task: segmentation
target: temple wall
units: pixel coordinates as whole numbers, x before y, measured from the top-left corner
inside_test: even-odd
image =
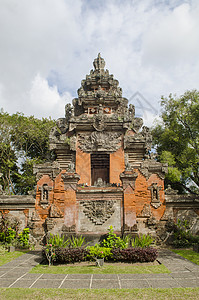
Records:
[[[7,215],[12,218],[18,218],[21,222],[20,227],[20,231],[27,226],[31,227],[34,236],[41,237],[45,232],[44,230],[45,218],[53,220],[53,226],[49,227],[49,231],[55,234],[63,232],[75,234],[75,232],[84,234],[88,233],[101,234],[105,233],[111,224],[116,232],[120,232],[123,222],[123,212],[121,203],[124,203],[124,213],[126,225],[130,227],[138,224],[138,233],[150,233],[157,234],[154,228],[158,226],[158,230],[163,232],[166,222],[170,219],[174,221],[186,219],[191,223],[191,233],[199,235],[199,197],[192,195],[165,195],[165,200],[166,210],[161,218],[164,208],[164,204],[157,209],[151,207],[151,210],[143,209],[145,205],[141,196],[136,199],[136,196],[139,192],[139,184],[135,189],[135,193],[132,193],[132,189],[129,185],[125,191],[124,196],[121,191],[116,193],[82,193],[77,192],[77,201],[76,199],[75,192],[69,189],[65,193],[62,179],[59,175],[56,179],[54,198],[54,205],[59,208],[51,211],[39,208],[38,203],[38,197],[36,200],[31,196],[16,196],[0,195],[0,216]],[[89,218],[84,212],[86,208],[83,204],[89,199],[92,201],[103,201],[107,202],[113,199],[114,203],[113,210],[108,219],[100,224],[96,224],[96,221],[92,215]],[[138,202],[142,202],[143,206],[140,205],[138,212],[136,206]],[[144,177],[139,173],[136,183]],[[47,182],[47,177],[41,180],[40,183]],[[154,223],[150,221],[153,215],[155,218]],[[145,197],[149,196],[147,191]],[[35,211],[35,203],[37,202],[36,209]],[[158,212],[157,217],[154,212]],[[63,192],[60,192],[59,186]],[[40,193],[38,191],[37,198]],[[158,221],[161,216],[160,222]]]
[[[120,183],[121,185],[120,174],[124,171],[125,167],[124,156],[124,151],[121,146],[116,152],[112,153],[110,153],[110,183]]]
[[[104,189],[99,189],[98,191],[94,190],[84,190],[77,193],[78,218],[77,227],[77,231],[81,233],[93,233],[98,234],[98,233],[102,234],[107,233],[109,226],[110,228],[111,224],[116,232],[120,233],[121,231],[122,210],[121,206],[123,194],[121,189],[116,190],[112,189],[112,191]],[[98,216],[101,214],[101,217]]]
[[[80,184],[85,183],[83,184],[87,183],[90,187],[91,183],[91,167],[90,154],[84,152],[77,147],[76,152],[76,173],[80,175],[80,180],[79,182]]]
[[[11,195],[13,196],[5,195],[0,195],[0,219],[2,215],[6,215],[10,218],[15,218],[20,221],[19,230],[20,231],[22,231],[27,225],[28,227],[28,222],[31,218],[32,215],[35,211],[35,199],[31,196]]]

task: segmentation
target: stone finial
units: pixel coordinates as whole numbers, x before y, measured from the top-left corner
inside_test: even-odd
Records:
[[[100,53],[99,53],[97,58],[94,60],[93,65],[95,69],[95,70],[100,71],[100,70],[104,70],[105,65],[105,61],[104,60],[101,56]]]

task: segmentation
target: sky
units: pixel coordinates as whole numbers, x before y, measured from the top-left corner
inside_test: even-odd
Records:
[[[93,61],[97,56],[99,51],[106,62],[106,67],[119,81],[119,85],[123,91],[123,96],[129,99],[129,103],[135,104],[136,115],[144,118],[145,125],[151,126],[155,118],[159,115],[161,110],[160,105],[161,96],[167,97],[171,93],[180,96],[187,90],[198,89],[199,69],[199,0],[193,0],[103,0],[19,0],[0,0],[0,108],[11,114],[21,112],[28,116],[33,115],[38,118],[47,117],[54,119],[64,116],[64,108],[66,104],[71,102],[73,98],[77,97],[77,90],[80,86],[81,82],[93,67]]]

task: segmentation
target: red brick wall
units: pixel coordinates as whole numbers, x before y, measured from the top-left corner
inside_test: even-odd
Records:
[[[116,152],[110,154],[110,183],[120,183],[121,185],[120,177],[120,173],[122,173],[124,171],[125,167],[124,155],[124,151],[121,146]]]
[[[86,183],[89,185],[91,185],[91,167],[90,154],[86,153],[85,153],[78,148],[80,147],[77,147],[76,154],[76,173],[80,175],[80,179],[79,183]]]

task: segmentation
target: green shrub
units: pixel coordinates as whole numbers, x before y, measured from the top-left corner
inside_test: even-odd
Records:
[[[97,258],[105,258],[103,259],[108,260],[112,257],[111,248],[104,247],[100,247],[97,243],[95,246],[91,246],[86,248],[88,252],[87,259],[90,260],[95,260]]]
[[[173,238],[174,236],[173,246],[179,248],[188,247],[192,245],[193,243],[197,243],[198,242],[198,238],[193,236],[190,232],[190,225],[188,221],[186,220],[180,220],[178,219],[176,224],[174,226]]]
[[[49,239],[48,237],[47,242],[46,246],[47,245],[51,244],[53,248],[63,247],[64,248],[68,246],[69,246],[70,241],[68,239],[66,240],[65,241],[64,237],[60,237],[58,233],[57,235],[50,234]]]
[[[0,255],[4,255],[7,251],[4,245],[0,245]]]
[[[61,248],[61,247],[55,249],[55,259],[56,263],[60,263],[62,264],[69,263],[73,263],[78,262],[85,261],[87,256],[88,252],[85,248]]]
[[[136,248],[137,247],[142,247],[140,248],[149,247],[154,241],[154,240],[151,236],[147,234],[148,235],[142,234],[144,235],[137,236],[133,239],[132,239],[131,243],[132,247]]]
[[[157,258],[158,254],[157,250],[155,248],[149,247],[142,248],[138,248],[117,249],[112,249],[113,259],[114,261],[129,262],[133,263],[138,262],[152,262]]]
[[[24,228],[22,232],[18,234],[17,240],[18,244],[18,246],[22,247],[23,248],[29,248],[29,232],[30,232],[29,228]]]
[[[49,267],[56,258],[55,251],[55,250],[52,245],[53,244],[46,244],[44,252],[45,256],[48,261]]]
[[[107,236],[100,244],[101,247],[112,248],[121,248],[123,249],[128,247],[129,241],[129,237],[127,236],[124,238],[123,239],[119,237],[114,233],[113,226],[110,226],[108,230],[109,231]]]
[[[85,242],[85,237],[80,236],[78,237],[72,236],[69,240],[69,247],[72,248],[77,248],[82,247]]]
[[[0,242],[5,242],[5,233],[4,232],[0,232]]]
[[[8,228],[5,236],[5,242],[9,244],[11,244],[14,240],[16,236],[16,231],[14,229],[10,228]]]

